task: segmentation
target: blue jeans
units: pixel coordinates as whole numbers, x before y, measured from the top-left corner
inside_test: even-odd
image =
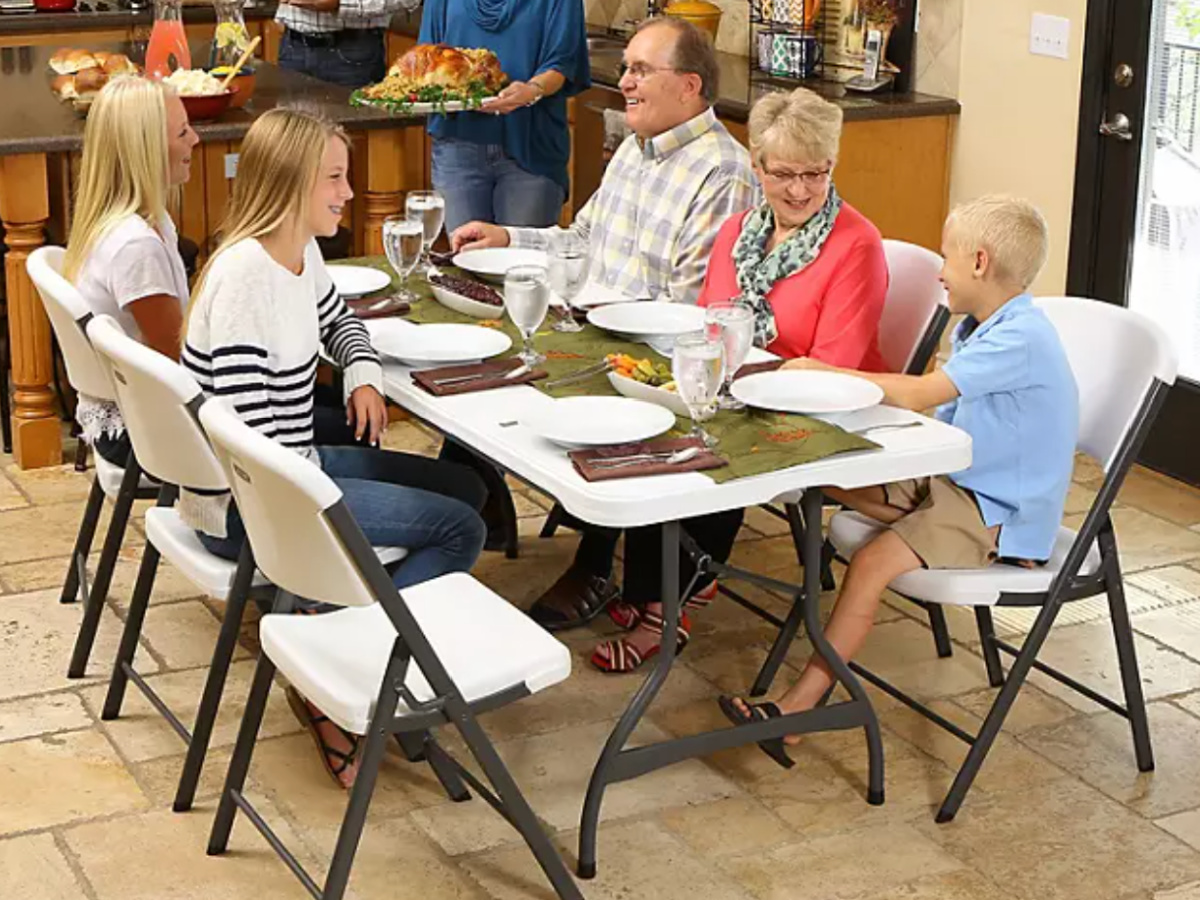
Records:
[[[312,76],[319,79],[353,88],[380,81],[385,77],[387,65],[383,29],[347,29],[320,35],[304,35],[288,28],[281,39],[278,63],[280,67]]]
[[[527,172],[506,154],[501,146],[480,144],[449,138],[434,138],[432,145],[432,174],[434,187],[446,198],[446,230],[448,234],[467,222],[482,221],[511,226],[549,227],[557,224],[565,196],[564,188],[552,179]]]
[[[322,468],[343,492],[345,502],[371,545],[378,547],[404,547],[410,552],[393,574],[393,583],[400,589],[449,573],[470,571],[483,547],[487,531],[478,513],[487,494],[482,480],[467,467],[414,455],[363,447],[342,447],[318,447]],[[210,552],[227,559],[236,559],[246,534],[236,506],[231,503],[227,515],[227,537],[216,538],[200,533],[200,539]]]

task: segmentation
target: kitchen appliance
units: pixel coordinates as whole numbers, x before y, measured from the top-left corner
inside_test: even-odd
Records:
[[[875,92],[891,86],[894,78],[888,74],[880,75],[880,61],[882,49],[882,33],[878,30],[872,29],[867,32],[864,60],[863,73],[852,78],[845,85],[848,90],[863,92]]]

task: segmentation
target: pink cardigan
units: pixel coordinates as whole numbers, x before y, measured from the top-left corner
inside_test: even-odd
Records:
[[[776,318],[778,337],[767,349],[785,358],[811,357],[831,365],[866,371],[883,372],[888,370],[879,350],[877,333],[888,284],[888,270],[879,231],[867,218],[847,204],[843,204],[833,229],[816,259],[806,268],[776,283],[766,297]],[[732,252],[748,211],[733,216],[723,224],[716,238],[699,302],[702,306],[739,295]]]

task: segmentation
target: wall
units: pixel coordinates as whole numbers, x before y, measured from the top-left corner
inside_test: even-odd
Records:
[[[915,87],[918,92],[947,97],[958,97],[960,88],[963,15],[964,0],[920,0],[916,55]]]

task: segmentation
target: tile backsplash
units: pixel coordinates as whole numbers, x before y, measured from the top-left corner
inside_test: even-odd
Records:
[[[919,30],[917,36],[917,65],[915,82],[917,91],[943,96],[958,97],[961,37],[964,0],[919,0]],[[746,56],[750,47],[749,0],[711,0],[723,10],[717,41],[717,49],[723,52]],[[646,0],[585,0],[587,22],[592,26],[628,29],[646,16]]]

